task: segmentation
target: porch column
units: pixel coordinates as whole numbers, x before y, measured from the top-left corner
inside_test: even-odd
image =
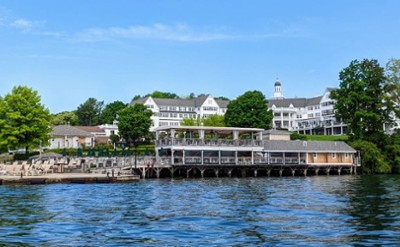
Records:
[[[235,151],[235,164],[238,164],[238,151]]]
[[[258,132],[258,140],[263,140],[263,137],[262,132]]]
[[[174,151],[175,150],[171,149],[171,163],[173,166],[174,162]]]
[[[218,164],[221,164],[221,150],[219,150],[218,153]]]
[[[254,165],[254,152],[252,149],[251,154],[251,164]]]
[[[201,163],[203,166],[204,162],[204,150],[201,150]]]
[[[300,151],[298,154],[298,164],[301,164],[301,160]]]
[[[199,130],[199,139],[204,140],[204,135],[205,137],[204,133],[204,130]]]
[[[306,154],[306,164],[309,164],[309,155],[307,151]]]
[[[283,125],[283,112],[280,113],[281,126],[279,127],[284,128]]]
[[[285,152],[283,152],[283,162],[284,166],[286,163],[285,156]]]
[[[236,130],[234,130],[233,133],[233,140],[238,140],[239,136],[239,132]]]
[[[182,153],[182,164],[185,165],[185,151],[183,148]]]
[[[160,137],[160,135],[159,131],[156,131],[156,140],[158,141]]]

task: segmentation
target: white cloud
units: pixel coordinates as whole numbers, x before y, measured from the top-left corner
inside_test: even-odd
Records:
[[[179,24],[172,26],[161,24],[155,24],[150,26],[133,26],[126,28],[117,27],[105,28],[94,28],[85,30],[76,34],[74,40],[78,41],[89,42],[106,41],[120,38],[133,39],[156,39],[186,42],[200,42],[231,39],[234,36],[227,34],[214,31],[203,31],[195,30],[187,25]]]
[[[27,30],[31,30],[35,25],[36,24],[32,21],[25,19],[16,19],[10,23],[10,26],[15,27],[19,29]]]

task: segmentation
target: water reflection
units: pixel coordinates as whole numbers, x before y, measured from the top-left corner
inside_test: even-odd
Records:
[[[0,246],[125,246],[129,245],[146,246],[257,246],[270,244],[275,246],[290,245],[318,246],[322,244],[340,246],[394,244],[400,241],[398,236],[400,211],[399,199],[400,179],[395,176],[321,176],[315,177],[262,178],[180,179],[150,180],[132,184],[121,184],[22,186],[0,186],[1,197],[0,202]]]

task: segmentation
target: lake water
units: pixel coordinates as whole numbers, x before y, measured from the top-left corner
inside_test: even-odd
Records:
[[[26,186],[0,186],[0,246],[269,246],[297,245],[308,246],[400,245],[400,176],[316,176],[314,177],[279,177],[188,179],[166,179],[141,181],[133,184],[69,184]]]

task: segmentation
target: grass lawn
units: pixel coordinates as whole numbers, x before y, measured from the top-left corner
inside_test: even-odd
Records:
[[[341,136],[336,136],[318,135],[304,135],[306,136],[306,140],[313,141],[346,141],[348,140],[348,136],[345,135]]]

